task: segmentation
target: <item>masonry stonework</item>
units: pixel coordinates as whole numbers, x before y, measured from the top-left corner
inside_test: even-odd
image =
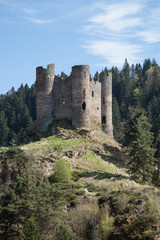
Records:
[[[72,68],[71,74],[67,79],[63,79],[55,75],[54,71],[55,65],[50,63],[45,70],[43,67],[37,67],[36,72],[36,86],[37,96],[36,100],[37,108],[37,129],[43,132],[47,131],[49,125],[55,120],[61,120],[66,119],[72,121],[72,125],[75,127],[82,127],[84,126],[89,127],[92,120],[96,120],[98,123],[102,123],[104,131],[113,137],[112,114],[112,74],[110,73],[102,72],[99,76],[98,74],[96,80],[90,79],[90,70],[88,65],[77,65]]]

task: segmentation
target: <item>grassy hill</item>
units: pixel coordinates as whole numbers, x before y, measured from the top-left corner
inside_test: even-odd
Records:
[[[53,239],[62,240],[75,240],[132,239],[158,239],[159,235],[160,205],[160,193],[159,189],[146,184],[142,185],[137,183],[132,180],[128,173],[127,167],[128,159],[120,145],[113,139],[102,132],[98,125],[93,124],[92,129],[83,128],[74,130],[57,127],[57,135],[43,138],[38,141],[22,145],[19,150],[1,149],[1,173],[0,171],[2,191],[1,198],[1,219],[0,223],[4,229],[1,233],[4,240],[15,239],[42,239],[49,240]],[[4,221],[10,222],[10,229],[9,233],[5,233]],[[20,212],[24,208],[28,209],[25,214]],[[11,215],[11,207],[14,203],[14,209]],[[8,213],[8,218],[4,215],[4,211]],[[13,192],[17,195],[13,199]],[[10,217],[14,214],[14,220]],[[23,207],[21,202],[23,199]],[[22,216],[20,220],[18,216]]]

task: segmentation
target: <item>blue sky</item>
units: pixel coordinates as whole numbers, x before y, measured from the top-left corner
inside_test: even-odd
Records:
[[[48,0],[44,1],[40,0],[0,0],[0,81],[1,89],[0,93],[5,93],[13,87],[18,88],[21,83],[31,86],[35,81],[35,70],[37,66],[41,66],[45,67],[51,63],[55,63],[55,73],[60,74],[62,70],[69,75],[71,71],[71,67],[77,64],[89,64],[92,76],[96,71],[100,71],[105,67],[117,66],[122,69],[125,58],[131,63],[143,63],[145,58],[155,58],[159,65],[160,63],[160,2],[156,0],[127,0],[123,1],[119,0],[95,0]]]

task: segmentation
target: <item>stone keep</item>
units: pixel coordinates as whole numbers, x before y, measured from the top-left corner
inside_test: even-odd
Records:
[[[88,65],[77,65],[72,67],[71,75],[67,78],[63,79],[55,75],[54,71],[55,65],[50,63],[45,70],[43,67],[37,67],[36,72],[36,88],[37,96],[36,100],[37,108],[37,129],[43,132],[47,131],[49,125],[55,120],[60,120],[64,119],[72,121],[72,125],[75,127],[82,127],[84,126],[89,127],[92,120],[95,120],[99,123],[103,123],[103,130],[111,136],[113,136],[112,113],[112,74],[110,71],[109,73],[103,72],[99,75],[97,75],[97,80],[90,79],[90,70]]]

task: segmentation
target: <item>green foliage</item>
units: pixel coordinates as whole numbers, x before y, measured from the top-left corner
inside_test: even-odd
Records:
[[[134,118],[130,121],[127,134],[126,135],[126,146],[127,144],[129,150],[129,154],[131,159],[129,163],[130,172],[132,176],[136,179],[140,181],[146,181],[151,182],[153,177],[155,160],[154,157],[154,153],[155,151],[153,147],[153,135],[150,131],[151,125],[147,122],[147,118],[144,112],[145,111],[139,111]]]
[[[70,164],[68,162],[67,163],[65,159],[60,159],[58,160],[57,161],[55,167],[53,176],[52,177],[52,181],[55,182],[61,182],[66,181],[71,179],[72,175],[71,168],[70,169]]]
[[[22,240],[40,240],[42,239],[39,235],[38,231],[34,218],[29,218],[31,219],[28,219],[25,225],[24,235],[25,235]]]
[[[112,216],[111,218],[107,212],[102,218],[99,225],[99,229],[101,236],[102,240],[108,239],[107,238],[114,230],[114,220]]]
[[[11,90],[4,95],[0,95],[0,127],[1,131],[0,138],[0,146],[8,146],[13,141],[17,142],[17,138],[19,133],[22,129],[29,127],[32,127],[34,122],[36,118],[36,100],[35,87],[33,84],[30,89],[27,85],[23,86],[22,84],[16,92],[13,87]]]
[[[157,176],[159,181],[160,179],[160,116],[159,114],[158,120],[157,127],[156,125],[156,129],[155,144],[154,142],[156,150],[155,152],[155,156],[157,168]]]
[[[114,137],[116,140],[120,140],[122,136],[121,123],[120,125],[121,119],[121,118],[119,106],[117,101],[115,97],[113,97],[113,109],[112,107],[113,111],[112,109],[113,113],[112,111],[113,117],[113,125],[114,133]]]
[[[54,146],[54,150],[58,152],[61,152],[63,149],[62,145],[58,144]]]
[[[50,230],[54,228],[56,219],[59,214],[59,210],[64,203],[63,195],[66,193],[61,191],[58,186],[51,185],[48,180],[42,174],[36,173],[32,174],[30,167],[30,161],[21,149],[15,147],[11,147],[8,151],[0,153],[0,159],[4,166],[2,173],[4,177],[5,184],[6,188],[1,196],[0,201],[0,239],[7,240],[32,240],[30,239],[38,240],[42,239],[49,240],[53,239],[55,237],[53,232]]]
[[[56,240],[71,240],[75,239],[74,236],[75,238],[75,234],[74,234],[72,229],[70,225],[66,223],[62,222],[58,224],[56,232]]]

